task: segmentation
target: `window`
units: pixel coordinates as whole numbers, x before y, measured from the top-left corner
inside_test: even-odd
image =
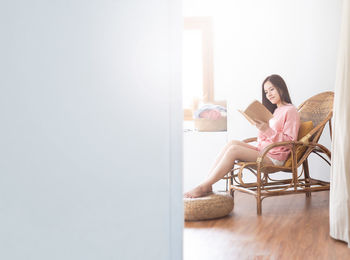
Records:
[[[212,21],[211,17],[185,17],[184,20],[183,47],[183,83],[182,81],[183,89],[183,98],[184,120],[193,120],[193,111],[197,109],[199,102],[208,103],[214,103],[213,64],[213,44]]]

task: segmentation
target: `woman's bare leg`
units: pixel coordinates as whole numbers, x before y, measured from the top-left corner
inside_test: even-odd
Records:
[[[228,142],[224,147],[216,158],[216,159],[209,172],[209,176],[210,175],[212,171],[216,168],[218,164],[221,160],[228,149],[234,145],[238,145],[249,148],[255,150],[257,150],[258,149],[254,146],[244,142],[235,140],[231,140],[233,141]]]
[[[260,155],[258,151],[245,146],[234,144],[227,148],[225,152],[222,156],[220,160],[218,160],[216,167],[212,170],[207,178],[199,185],[195,188],[184,194],[184,198],[195,198],[204,196],[212,191],[212,185],[226,175],[232,168],[233,164],[235,160],[250,161],[256,161],[259,155]],[[271,164],[271,161],[266,157],[263,162]]]

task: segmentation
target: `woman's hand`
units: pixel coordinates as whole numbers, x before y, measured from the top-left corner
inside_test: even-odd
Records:
[[[255,126],[262,132],[264,132],[270,128],[268,124],[262,121],[258,120],[254,121],[256,122]]]

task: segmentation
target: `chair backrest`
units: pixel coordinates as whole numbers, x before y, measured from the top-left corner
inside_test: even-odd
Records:
[[[327,122],[330,122],[332,115],[333,110],[333,106],[334,92],[324,92],[314,96],[310,98],[304,102],[298,107],[298,111],[300,115],[301,123],[302,124],[299,133],[298,140],[317,143]],[[306,151],[307,150],[305,146],[298,148],[296,152],[297,158],[297,162],[301,158]],[[289,167],[292,165],[291,158],[291,154],[283,166]],[[301,131],[303,132],[301,135]]]
[[[304,102],[298,107],[298,111],[300,115],[301,122],[312,121],[313,123],[314,129],[310,132],[312,137],[310,141],[317,142],[327,122],[331,120],[333,109],[334,92],[328,91],[329,92],[324,92],[316,95],[310,98]]]

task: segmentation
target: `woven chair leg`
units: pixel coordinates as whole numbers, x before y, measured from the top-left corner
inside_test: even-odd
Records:
[[[261,215],[262,213],[262,203],[261,199],[257,197],[256,200],[257,198],[257,215]]]
[[[258,163],[257,178],[257,188],[256,192],[257,208],[257,215],[261,215],[262,214],[261,203],[261,188],[263,187],[262,182],[261,176],[260,163]]]
[[[310,177],[309,173],[308,160],[306,159],[303,163],[304,174],[305,178],[305,185],[306,183],[305,187],[308,188],[310,187]],[[309,191],[306,192],[306,197],[311,197],[311,192]]]

